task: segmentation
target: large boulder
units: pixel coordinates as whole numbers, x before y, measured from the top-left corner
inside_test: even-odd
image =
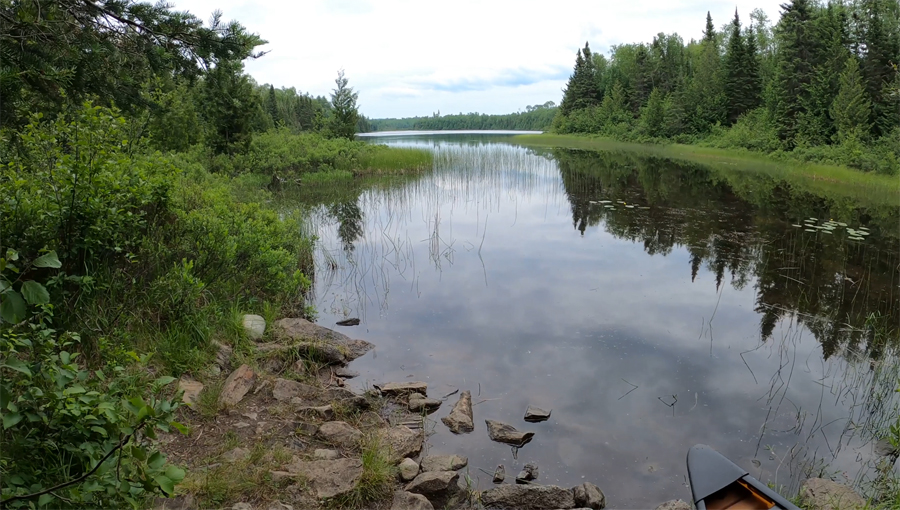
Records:
[[[399,491],[395,492],[390,510],[434,510],[433,506],[425,496],[405,491]]]
[[[534,435],[534,432],[525,432],[519,431],[510,425],[500,422],[492,420],[485,420],[487,427],[489,436],[491,440],[508,444],[519,447],[524,445],[531,441]]]
[[[428,456],[421,460],[421,467],[422,471],[456,471],[465,467],[468,463],[468,459],[465,457],[457,455],[436,455],[434,456]]]
[[[340,365],[348,362],[345,355],[338,346],[320,341],[297,341],[289,344],[275,343],[265,343],[257,345],[257,352],[267,359],[267,365],[270,370],[280,371],[289,365],[289,361],[300,358],[332,365]]]
[[[390,452],[390,458],[393,463],[399,463],[402,459],[415,456],[421,451],[424,441],[423,433],[415,431],[403,425],[391,427],[378,430],[377,435],[383,446],[388,448]]]
[[[252,340],[260,340],[264,335],[266,327],[266,323],[264,318],[258,315],[253,315],[249,314],[242,317],[242,324],[246,335]]]
[[[323,424],[319,427],[315,434],[320,439],[334,445],[346,448],[351,448],[357,446],[363,434],[358,430],[345,422],[341,421],[331,421]]]
[[[287,472],[298,475],[309,484],[319,500],[328,499],[345,494],[353,490],[363,473],[362,462],[358,459],[340,459],[336,460],[301,461],[297,460],[287,466]]]
[[[474,428],[472,405],[471,399],[471,395],[469,391],[463,391],[458,401],[453,407],[449,415],[440,419],[453,433],[457,433],[471,432]]]
[[[459,491],[458,481],[459,475],[454,471],[445,471],[441,472],[425,472],[421,473],[406,486],[405,490],[412,493],[424,495],[434,505],[438,507],[444,507]]]
[[[341,351],[343,358],[342,364],[353,360],[363,355],[375,346],[371,343],[360,340],[354,340],[345,335],[315,324],[302,318],[287,318],[276,321],[273,329],[276,338],[284,343],[295,343],[304,341],[311,344],[325,344],[337,347]]]
[[[810,510],[849,510],[860,509],[866,506],[865,500],[850,487],[840,483],[820,478],[811,478],[804,482],[800,490],[800,496]]]
[[[489,509],[530,510],[565,509],[572,509],[576,507],[573,491],[552,485],[545,486],[541,485],[521,485],[505,484],[482,492],[480,500],[484,507]]]
[[[594,510],[599,510],[605,508],[606,502],[604,493],[596,485],[586,482],[573,488],[573,493],[576,505],[580,507],[590,508]]]
[[[250,390],[256,381],[257,377],[254,371],[248,365],[244,364],[232,372],[225,381],[219,396],[219,404],[223,406],[233,406],[239,403]]]
[[[418,393],[423,395],[427,394],[427,383],[419,381],[411,381],[407,382],[390,382],[374,386],[384,394],[389,396],[404,395],[414,393]]]

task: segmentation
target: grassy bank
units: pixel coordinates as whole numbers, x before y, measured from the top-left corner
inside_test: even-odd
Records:
[[[621,142],[606,138],[574,135],[541,134],[537,135],[519,135],[512,138],[513,142],[528,146],[558,147],[602,151],[614,151],[637,152],[654,156],[698,163],[727,172],[756,172],[780,179],[820,194],[856,197],[863,201],[884,204],[897,204],[900,199],[900,179],[892,176],[863,172],[846,167],[831,165],[785,161],[761,154],[747,151],[676,144],[658,145]]]

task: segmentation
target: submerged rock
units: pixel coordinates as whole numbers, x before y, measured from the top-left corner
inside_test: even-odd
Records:
[[[575,509],[575,502],[572,490],[552,485],[547,486],[539,485],[516,485],[506,484],[482,492],[480,500],[484,507],[490,509],[542,510],[553,509]]]
[[[266,325],[265,319],[261,316],[257,315],[248,314],[243,316],[242,323],[244,330],[250,340],[258,340],[264,336]]]
[[[410,382],[391,382],[380,385],[375,385],[383,394],[392,396],[409,394],[414,393],[418,393],[425,395],[427,391],[427,383],[418,381],[412,381]]]
[[[474,428],[473,415],[471,399],[471,395],[469,391],[463,391],[460,395],[458,402],[454,405],[449,415],[440,419],[452,432],[456,433],[471,432]]]
[[[429,414],[437,410],[441,405],[443,401],[436,399],[430,399],[419,393],[412,393],[408,400],[408,407],[411,412],[425,412]]]
[[[468,458],[457,455],[436,455],[434,456],[428,456],[421,460],[421,469],[426,472],[433,471],[456,471],[465,467],[468,463]]]
[[[487,427],[489,436],[491,440],[508,444],[515,446],[522,446],[530,442],[534,435],[534,432],[523,432],[519,431],[510,425],[500,422],[492,420],[485,420]]]
[[[606,502],[604,493],[596,485],[586,482],[573,488],[573,493],[576,505],[581,507],[590,508],[594,510],[599,510],[605,508]]]
[[[533,406],[529,405],[526,410],[524,420],[530,422],[541,422],[545,421],[549,419],[552,411],[546,411],[540,408]]]
[[[537,465],[533,463],[526,463],[523,469],[516,477],[516,483],[525,484],[535,480],[538,478],[539,471]]]
[[[219,404],[225,406],[233,406],[240,402],[253,386],[257,377],[254,371],[248,365],[244,364],[232,372],[225,381],[219,396]]]
[[[492,481],[493,483],[498,484],[502,483],[505,479],[505,470],[504,465],[500,464],[495,470]]]
[[[866,506],[865,500],[850,487],[836,482],[819,478],[812,478],[805,481],[800,488],[800,496],[810,510],[846,510],[861,509]]]
[[[310,485],[319,500],[331,498],[345,494],[354,489],[363,472],[361,459],[339,459],[333,460],[301,461],[297,460],[287,466],[287,472],[298,475]]]

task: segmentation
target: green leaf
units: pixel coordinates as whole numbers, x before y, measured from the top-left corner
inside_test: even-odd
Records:
[[[185,476],[185,471],[177,466],[169,465],[165,471],[165,475],[173,481],[178,482],[182,480]]]
[[[18,292],[12,291],[7,291],[0,295],[0,317],[4,321],[15,324],[19,322],[24,318],[26,311],[26,304]]]
[[[23,283],[21,288],[21,292],[27,302],[33,305],[45,304],[49,303],[50,297],[48,292],[42,284],[32,280],[28,280]]]
[[[160,386],[164,386],[167,385],[176,380],[176,378],[171,376],[163,376],[155,380],[155,384]]]
[[[169,495],[174,494],[174,483],[171,479],[163,475],[159,475],[153,478],[157,483],[163,492]]]
[[[182,424],[174,421],[169,424],[177,430],[184,435],[188,435],[189,433],[188,428]]]
[[[22,420],[24,416],[18,412],[10,412],[3,415],[3,428],[8,429],[14,426]]]
[[[43,268],[47,267],[54,268],[61,268],[61,263],[55,251],[51,251],[37,258],[32,262],[35,267]]]
[[[165,456],[158,452],[154,452],[148,460],[148,466],[152,469],[159,469],[165,464],[166,460]]]
[[[55,499],[53,495],[49,494],[44,494],[39,497],[38,504],[39,507],[47,505],[49,503]]]
[[[10,368],[11,369],[22,373],[30,377],[32,376],[32,373],[28,367],[26,363],[18,359],[12,357],[7,359],[4,363],[0,364],[0,367]]]

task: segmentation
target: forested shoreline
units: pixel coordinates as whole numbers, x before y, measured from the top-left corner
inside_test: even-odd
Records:
[[[674,142],[788,155],[799,160],[827,162],[895,176],[900,169],[900,5],[889,0],[818,3],[812,0],[794,0],[783,5],[780,18],[774,26],[762,10],[753,10],[745,27],[738,12],[727,26],[718,31],[708,13],[702,40],[685,42],[678,34],[658,34],[652,42],[617,45],[612,48],[609,58],[592,52],[588,44],[577,52],[575,65],[553,125],[554,132],[594,134],[625,141]]]
[[[523,112],[495,115],[474,113],[462,114],[464,113],[442,115],[438,112],[429,117],[396,118],[380,119],[367,119],[367,124],[359,131],[366,132],[405,130],[514,130],[541,131],[549,129],[557,112],[557,106],[552,100],[539,105],[528,105]]]

